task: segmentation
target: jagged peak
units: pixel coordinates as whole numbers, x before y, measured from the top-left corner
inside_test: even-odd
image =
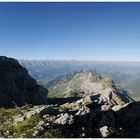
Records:
[[[90,68],[84,68],[86,69],[82,69],[82,70],[78,72],[85,73],[90,73],[94,74],[92,69]]]
[[[81,97],[89,95],[97,94],[101,94],[106,93],[108,97],[108,93],[113,92],[117,93],[118,91],[111,77],[104,77],[106,78],[99,76],[101,75],[95,74],[93,73],[91,69],[85,69],[78,72],[74,72],[69,74],[67,74],[63,76],[59,79],[60,78],[54,80],[47,85],[49,85],[48,87],[50,92],[50,96],[55,96],[60,97],[58,96],[64,97],[79,96]]]
[[[21,68],[22,67],[16,59],[5,56],[0,56],[0,64],[1,68],[4,67],[10,67],[8,68],[13,67],[20,67]]]

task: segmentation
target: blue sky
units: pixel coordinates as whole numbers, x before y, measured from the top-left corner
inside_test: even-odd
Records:
[[[140,61],[140,3],[31,3],[0,3],[0,55],[5,55],[16,58],[21,59],[65,59],[88,60],[99,60],[122,61]]]

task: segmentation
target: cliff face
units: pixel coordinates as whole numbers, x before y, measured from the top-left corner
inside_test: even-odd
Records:
[[[8,58],[4,56],[0,56],[0,107],[13,107],[16,103],[16,105],[21,106],[27,103],[30,104],[38,105],[41,104],[47,104],[47,98],[48,90],[38,85],[35,79],[34,79],[29,75],[27,70],[20,65],[17,60],[10,58]]]

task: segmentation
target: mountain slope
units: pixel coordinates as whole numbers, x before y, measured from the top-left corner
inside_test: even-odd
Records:
[[[90,70],[83,70],[79,72],[74,72],[58,78],[48,83],[47,86],[49,90],[49,97],[62,97],[60,98],[66,97],[64,98],[71,97],[77,97],[94,96],[98,97],[99,102],[106,102],[111,105],[124,104],[130,101],[132,101],[132,99],[125,93],[118,91],[110,77],[103,78],[99,75],[95,74]]]
[[[48,90],[38,85],[35,79],[34,79],[29,75],[27,70],[20,65],[17,60],[3,56],[0,56],[0,107],[12,107],[16,105],[21,106],[26,104],[26,103],[38,105],[36,104],[46,104],[47,102],[47,98]]]
[[[78,71],[86,68],[90,68],[95,72],[100,73],[100,75],[104,76],[111,75],[113,80],[118,88],[122,89],[127,91],[129,95],[137,100],[139,100],[140,98],[139,90],[140,90],[138,82],[140,79],[140,62],[123,62],[95,61],[85,61],[67,60],[69,61],[63,60],[19,60],[20,64],[24,67],[28,69],[29,73],[32,76],[36,79],[38,83],[45,87],[46,84],[50,81],[58,77],[59,76],[70,73],[74,71]]]

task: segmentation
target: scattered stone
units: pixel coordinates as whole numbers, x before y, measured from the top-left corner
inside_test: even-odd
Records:
[[[28,119],[32,117],[34,115],[42,113],[40,112],[46,109],[45,108],[48,106],[46,105],[43,106],[35,106],[32,108],[31,109],[31,110],[25,113],[26,118]]]
[[[51,116],[48,114],[44,115],[43,114],[43,118],[47,119],[47,118]]]
[[[59,118],[55,120],[55,123],[58,124],[63,124],[61,125],[69,124],[69,125],[74,123],[74,117],[73,116],[66,113],[62,113],[64,114],[61,114],[57,116]]]
[[[78,116],[82,116],[86,114],[90,113],[90,109],[88,107],[84,106],[82,106],[76,114]]]
[[[21,138],[25,138],[26,134],[23,134],[19,137]]]
[[[113,111],[117,111],[121,109],[123,107],[119,105],[115,105],[117,106],[113,106],[112,109]]]
[[[108,126],[104,126],[99,129],[99,130],[101,133],[102,137],[104,137],[104,138],[108,136],[109,134]]]
[[[26,117],[23,115],[20,114],[14,118],[14,123],[17,124],[17,122],[21,122],[25,120]]]
[[[54,122],[56,120],[57,116],[49,116],[45,118],[48,122]]]
[[[66,103],[62,105],[61,106],[62,109],[60,109],[63,110],[63,108],[71,110],[78,110],[82,107],[80,106],[86,106],[92,104],[93,102],[90,96],[87,96],[83,98],[79,100],[78,100],[75,102],[70,103]],[[60,110],[59,110],[59,111],[60,111]]]
[[[51,123],[47,123],[43,125],[46,127],[50,125],[50,124]]]
[[[44,130],[44,121],[40,121],[37,125],[37,126],[33,128],[40,130]]]
[[[44,123],[44,121],[41,121],[37,124],[39,125],[43,125]]]
[[[108,111],[110,109],[110,105],[102,105],[101,107],[101,111]]]
[[[35,130],[33,134],[34,137],[39,136],[40,132],[37,130]]]
[[[8,130],[3,134],[7,137],[9,136],[9,130]]]
[[[90,96],[86,96],[86,97],[75,102],[75,104],[80,105],[88,105],[93,103],[93,102]]]

